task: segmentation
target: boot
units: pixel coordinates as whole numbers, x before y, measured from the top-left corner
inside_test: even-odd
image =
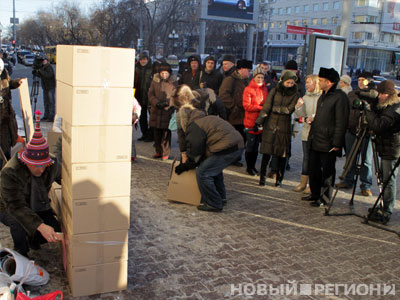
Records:
[[[257,174],[255,175],[259,175],[259,171],[255,168],[257,160],[258,152],[252,152],[251,155],[252,167],[253,171]]]
[[[246,166],[246,170],[249,175],[254,176],[256,175],[256,172],[254,171],[253,156],[251,152],[247,152],[246,150],[245,154]]]
[[[296,192],[301,192],[305,190],[307,186],[308,180],[308,176],[306,175],[301,175],[299,186],[298,184],[294,190]]]
[[[311,190],[309,185],[308,185],[303,192],[305,194],[311,194]]]
[[[268,165],[269,160],[269,156],[264,154],[262,157],[261,163],[260,174],[260,178],[259,185],[261,186],[265,186],[266,182],[267,165]]]

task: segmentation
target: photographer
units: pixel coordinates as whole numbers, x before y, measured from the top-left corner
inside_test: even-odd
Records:
[[[349,122],[345,137],[346,154],[348,155],[356,140],[356,137],[366,125],[363,117],[363,108],[362,101],[373,102],[378,95],[375,84],[373,81],[373,75],[368,72],[362,72],[358,77],[358,88],[348,94],[350,111],[349,114]],[[372,195],[371,189],[372,181],[372,147],[369,134],[366,134],[360,148],[362,152],[361,153],[362,164],[360,172],[361,190],[361,194],[367,197]],[[354,184],[354,179],[356,171],[356,163],[355,159],[352,165],[344,180],[336,185],[339,188],[352,188]]]
[[[384,204],[383,211],[379,209],[372,214],[370,219],[385,224],[389,222],[394,207],[396,195],[396,183],[398,168],[394,171],[393,175],[389,178],[392,170],[400,156],[400,100],[395,89],[395,85],[393,81],[389,80],[385,80],[378,85],[377,90],[379,92],[377,105],[371,109],[370,103],[364,102],[364,107],[368,126],[376,136],[376,148],[378,153],[381,158],[382,178],[383,182],[387,183],[383,196],[383,202]]]
[[[54,71],[46,56],[43,58],[36,57],[34,63],[32,74],[41,78],[42,84],[43,93],[44,109],[45,110],[44,115],[41,121],[46,121],[53,122],[55,114],[55,91],[56,83],[55,78]]]

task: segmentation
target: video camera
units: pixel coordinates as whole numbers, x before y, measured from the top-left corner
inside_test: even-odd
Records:
[[[39,74],[39,68],[40,70],[43,66],[43,64],[44,58],[38,55],[36,55],[34,59],[33,65],[32,66],[33,70],[32,73],[34,76],[38,76]]]
[[[364,110],[365,106],[365,102],[369,103],[371,105],[375,103],[378,96],[378,93],[376,89],[376,85],[372,80],[370,81],[366,79],[364,85],[368,88],[361,90],[354,91],[357,96],[357,98],[353,101],[352,105],[352,109],[363,110]]]

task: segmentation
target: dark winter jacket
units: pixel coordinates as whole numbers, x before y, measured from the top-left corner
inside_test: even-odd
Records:
[[[348,93],[349,103],[349,117],[348,128],[349,132],[355,135],[357,134],[357,130],[359,126],[360,122],[360,118],[361,116],[360,114],[361,110],[359,109],[354,108],[353,104],[356,99],[361,100],[365,100],[369,102],[373,101],[377,98],[378,94],[378,92],[374,89],[365,89],[361,90],[358,88]]]
[[[148,94],[149,103],[151,108],[150,109],[150,117],[149,126],[154,128],[161,129],[168,129],[169,124],[173,111],[172,107],[166,110],[165,108],[170,105],[170,101],[171,97],[174,93],[175,89],[175,77],[171,76],[166,80],[162,80],[159,74],[155,74],[153,77]],[[165,107],[161,108],[156,103],[165,103]]]
[[[2,170],[0,174],[0,211],[8,210],[6,211],[16,219],[19,224],[23,227],[30,237],[33,237],[37,228],[43,221],[31,208],[30,204],[31,196],[31,173],[25,164],[22,163],[17,157],[17,152]],[[41,176],[48,191],[50,191],[50,188],[54,181],[56,181],[61,184],[61,149],[60,147],[56,156],[51,156],[54,161],[52,165],[46,167],[45,171]]]
[[[235,71],[230,75],[225,78],[222,83],[219,92],[219,96],[223,102],[225,106],[227,113],[227,121],[233,125],[242,125],[244,117],[243,100],[243,92],[245,88],[249,83],[248,79],[243,79],[239,72]]]
[[[137,86],[135,85],[136,92],[135,93],[135,97],[138,101],[141,106],[147,106],[148,104],[148,93],[152,79],[151,77],[152,73],[152,63],[150,59],[149,59],[147,64],[143,67],[140,63],[141,62],[136,63],[135,70],[136,75],[137,73]],[[135,80],[136,82],[136,77]]]
[[[200,59],[197,55],[193,55],[188,58],[188,70],[184,72],[178,82],[179,86],[181,84],[187,84],[192,90],[199,89],[200,87],[200,73],[201,63]],[[199,68],[194,74],[190,66],[189,60],[194,59],[198,62]]]
[[[50,63],[48,63],[44,65],[39,69],[39,73],[38,73],[42,83],[42,87],[44,90],[48,90],[55,89],[56,85],[55,75],[54,72],[53,68]]]
[[[349,101],[347,96],[341,89],[336,89],[336,85],[333,85],[328,91],[327,93],[323,93],[318,100],[316,113],[313,122],[312,121],[308,141],[312,150],[323,152],[329,152],[333,147],[342,148],[344,144],[344,137],[348,123],[349,109]]]
[[[186,151],[189,160],[197,164],[206,158],[212,155],[224,154],[233,152],[244,147],[243,137],[226,121],[216,116],[207,116],[204,112],[197,109],[190,105],[185,105],[179,109],[179,112],[182,128],[185,133]],[[190,109],[185,108],[190,107]]]
[[[264,154],[268,154],[282,157],[286,157],[290,151],[291,129],[291,114],[294,112],[297,101],[300,96],[296,85],[289,88],[284,87],[282,82],[279,82],[276,88],[272,89],[255,123],[263,125],[263,131],[260,152]]]
[[[200,81],[201,83],[205,83],[207,85],[204,87],[208,88],[213,89],[216,94],[218,95],[220,86],[221,86],[222,81],[223,77],[221,73],[216,70],[215,69],[210,72],[206,72],[204,68],[200,73]]]
[[[366,110],[366,117],[368,124],[368,128],[372,130],[376,135],[376,150],[383,159],[392,160],[398,159],[400,156],[400,100],[397,95],[393,95],[384,102],[386,103],[378,104],[373,111]]]
[[[260,111],[261,111],[266,100],[268,94],[268,90],[264,84],[261,86],[255,83],[254,78],[250,83],[245,89],[243,93],[243,107],[245,111],[244,124],[245,128],[253,128]],[[256,133],[261,135],[261,131],[260,131]],[[256,134],[251,130],[250,133]]]
[[[0,145],[3,151],[6,155],[10,155],[11,151],[11,147],[15,145],[18,135],[18,129],[15,112],[12,106],[11,89],[15,89],[19,87],[19,79],[14,80],[10,80],[6,70],[3,70],[0,81]]]

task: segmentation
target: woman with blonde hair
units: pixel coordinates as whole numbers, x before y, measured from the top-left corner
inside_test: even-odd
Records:
[[[307,120],[308,117],[313,117],[315,114],[318,100],[321,94],[321,91],[319,85],[319,79],[318,75],[313,74],[306,76],[306,93],[303,97],[298,99],[296,106],[295,115],[303,124],[301,135],[302,142],[303,156],[302,172],[299,185],[293,190],[297,192],[302,192],[309,193],[309,188],[307,188],[307,185],[309,177],[309,149],[307,141],[311,125]]]

